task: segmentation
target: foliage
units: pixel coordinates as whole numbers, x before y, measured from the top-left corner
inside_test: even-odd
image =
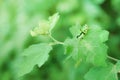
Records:
[[[120,76],[120,50],[120,9],[119,0],[1,0],[0,3],[0,61],[0,80],[119,80]]]
[[[52,48],[52,47],[44,43],[39,44],[33,45],[28,48],[22,53],[20,57],[19,56],[14,64],[16,64],[14,66],[16,67],[13,67],[17,70],[15,70],[16,72],[15,73],[17,74],[15,75],[19,77],[24,75],[25,74],[30,72],[35,65],[38,65],[40,67],[43,65],[48,58],[49,55],[48,54]]]

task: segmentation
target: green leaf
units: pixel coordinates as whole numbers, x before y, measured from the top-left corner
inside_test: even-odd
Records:
[[[70,30],[73,36],[73,39],[69,39],[65,40],[65,53],[72,57],[77,61],[79,60],[83,60],[84,62],[84,60],[89,63],[92,63],[93,65],[100,66],[104,66],[106,65],[107,51],[107,46],[102,42],[105,42],[108,38],[108,32],[98,27],[89,27],[89,29],[87,33],[85,34],[84,34],[83,38],[76,38],[77,35],[81,33],[81,31],[78,32],[78,31],[80,27],[78,26],[72,26]],[[82,27],[81,28],[82,30]]]
[[[80,48],[81,53],[85,54],[86,56],[86,61],[92,63],[94,65],[101,66],[105,66],[106,65],[107,51],[107,46],[106,45],[101,43],[102,44],[92,41],[85,40],[81,41],[79,45],[81,45]]]
[[[84,80],[118,80],[116,71],[116,67],[114,65],[110,65],[106,67],[95,67],[90,69],[86,74],[84,78],[86,79]]]
[[[96,4],[101,4],[106,0],[91,0]]]
[[[59,11],[59,12],[64,14],[69,13],[76,9],[76,7],[77,9],[79,5],[78,0],[62,0],[62,1],[58,3],[56,7],[57,11]]]
[[[88,31],[88,35],[87,33],[85,39],[87,40],[103,43],[101,42],[105,42],[108,38],[108,33],[109,35],[108,31],[104,30],[103,30],[99,27],[96,26],[92,27],[90,26]]]
[[[101,35],[100,33],[100,38],[102,42],[104,42],[108,40],[109,32],[105,30],[102,30]]]
[[[28,48],[22,53],[20,55],[22,56],[18,57],[18,58],[14,63],[14,69],[16,69],[15,72],[17,77],[20,77],[28,73],[32,70],[35,65],[38,65],[38,67],[41,67],[47,60],[49,56],[48,54],[52,49],[53,48],[49,45],[45,43],[43,43],[39,44],[33,45]]]
[[[43,20],[39,22],[39,27],[35,27],[32,31],[31,29],[31,32],[30,32],[32,36],[45,35],[49,34],[49,28],[50,30],[49,22],[45,20]]]
[[[79,35],[81,26],[78,24],[75,25],[70,28],[70,31],[73,37],[77,37],[75,36]]]
[[[119,9],[120,11],[120,7],[119,3],[120,5],[120,0],[111,0],[111,4],[114,10],[120,13],[120,12]]]
[[[64,43],[65,50],[65,54],[68,55],[68,58],[73,57],[73,59],[78,60],[80,59],[79,47],[78,43],[79,44],[78,40],[76,39],[66,39]]]
[[[30,31],[32,32],[30,32],[32,36],[45,35],[51,34],[52,29],[54,28],[59,18],[59,14],[57,13],[52,16],[48,18],[50,19],[48,20],[44,20],[40,21],[39,26],[40,27],[36,27],[32,30]]]
[[[49,17],[49,20],[50,28],[49,32],[51,32],[53,28],[54,28],[56,24],[59,19],[59,14],[57,13],[56,12],[53,16]]]
[[[118,72],[120,72],[120,59],[116,64],[117,73]]]

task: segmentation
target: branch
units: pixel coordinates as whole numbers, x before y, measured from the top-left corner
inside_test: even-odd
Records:
[[[51,43],[50,44],[50,45],[54,45],[59,44],[64,45],[64,43],[57,40],[53,37],[50,35],[48,36],[55,42]]]
[[[114,58],[110,56],[107,56],[108,58],[112,60],[117,62],[119,59]]]

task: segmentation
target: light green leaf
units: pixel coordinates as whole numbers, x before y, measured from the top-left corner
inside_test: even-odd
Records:
[[[116,71],[116,67],[112,65],[110,65],[106,67],[95,67],[90,69],[87,73],[84,78],[86,79],[84,80],[118,80]]]
[[[107,41],[108,39],[109,32],[105,30],[103,30],[99,27],[95,26],[97,27],[93,26],[95,27],[89,27],[88,36],[87,34],[86,39],[91,39],[96,42],[101,42],[99,43]]]
[[[59,14],[57,13],[52,16],[48,18],[50,19],[48,20],[41,20],[39,23],[39,27],[36,27],[32,30],[30,32],[32,36],[45,35],[51,34],[52,29],[54,28],[59,18]]]
[[[83,60],[84,62],[84,60],[89,63],[92,63],[93,65],[100,66],[104,66],[106,65],[107,51],[107,46],[102,42],[105,42],[108,38],[108,32],[104,30],[103,30],[99,27],[89,27],[89,28],[86,34],[82,34],[84,35],[83,38],[76,38],[77,35],[81,33],[82,32],[77,30],[79,30],[79,26],[72,26],[70,30],[73,36],[73,39],[67,39],[65,42],[65,50],[68,55],[72,57],[77,61],[79,60]],[[80,27],[83,28],[85,27]]]
[[[95,42],[93,41],[83,40],[78,44],[82,46],[78,46],[81,47],[79,49],[83,55],[84,54],[86,57],[86,61],[93,64],[94,65],[101,66],[105,66],[106,65],[107,51],[107,46],[104,44]]]
[[[57,13],[56,12],[53,16],[49,17],[50,30],[49,31],[51,32],[53,28],[54,28],[56,24],[59,19],[59,14]]]
[[[102,42],[104,42],[108,40],[109,32],[105,30],[102,30],[101,35],[100,33],[100,38]],[[107,37],[106,38],[106,36],[107,36]]]
[[[49,34],[49,28],[50,30],[49,22],[45,20],[43,20],[39,22],[39,27],[35,27],[32,31],[31,29],[31,32],[30,32],[32,36],[45,35]]]
[[[120,59],[116,64],[117,73],[118,72],[120,72]]]
[[[77,37],[75,36],[79,35],[81,26],[77,24],[73,26],[70,28],[70,31],[73,37]]]
[[[79,49],[79,44],[78,46],[79,42],[77,39],[66,39],[64,43],[65,50],[65,54],[68,55],[68,58],[72,57],[73,59],[77,60],[81,59],[80,58],[79,54],[80,56]]]
[[[62,1],[58,3],[56,9],[58,10],[56,11],[60,11],[59,12],[64,14],[65,13],[69,13],[76,9],[76,7],[77,9],[79,5],[78,0],[62,0]]]
[[[48,54],[52,49],[53,48],[49,45],[45,43],[43,43],[39,44],[33,45],[28,48],[22,53],[20,55],[22,56],[18,57],[18,58],[14,63],[14,69],[16,69],[16,71],[15,72],[17,77],[20,77],[28,73],[32,70],[35,65],[38,65],[38,67],[41,67],[47,60],[49,56]]]

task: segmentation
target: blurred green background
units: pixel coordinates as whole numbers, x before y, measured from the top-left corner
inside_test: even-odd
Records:
[[[69,28],[73,25],[77,23],[79,23],[82,25],[87,24],[90,26],[99,26],[109,31],[110,32],[109,39],[106,44],[107,44],[109,48],[108,51],[108,55],[109,55],[115,58],[120,59],[120,0],[0,0],[0,80],[15,80],[13,73],[13,69],[11,69],[12,63],[17,57],[17,56],[23,52],[23,50],[30,46],[30,45],[39,43],[43,41],[50,41],[46,38],[40,37],[33,37],[30,35],[30,31],[33,27],[37,27],[40,20],[46,19],[50,16],[57,12],[59,12],[60,16],[60,19],[57,24],[53,31],[53,36],[57,39],[61,41],[64,41],[67,37],[71,37],[71,35],[69,31]],[[74,65],[74,61],[72,60],[65,61],[66,57],[63,53],[64,53],[64,50],[62,46],[58,45],[53,47],[55,48],[54,49],[50,54],[49,60],[40,68],[39,69],[36,65],[34,68],[30,73],[24,76],[19,80],[84,80],[83,78],[85,73],[87,72],[90,67],[90,65],[88,64],[82,63],[76,68]]]

